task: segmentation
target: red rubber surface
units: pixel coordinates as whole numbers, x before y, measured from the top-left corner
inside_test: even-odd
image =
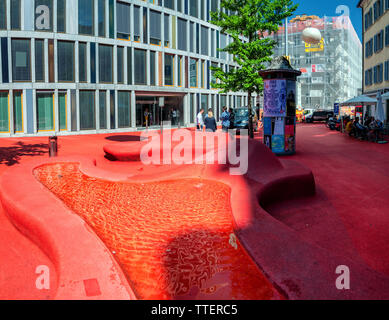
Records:
[[[117,183],[89,177],[79,171],[79,165],[66,163],[42,166],[35,170],[36,177],[68,206],[85,220],[114,254],[124,271],[139,299],[272,299],[274,289],[238,242],[236,249],[230,244],[230,236],[235,239],[229,202],[230,196],[229,187],[221,183],[199,179],[188,179],[150,183]]]
[[[389,299],[389,267],[389,222],[387,218],[389,199],[386,192],[389,180],[389,145],[380,145],[358,141],[328,130],[321,124],[310,125],[298,125],[297,130],[297,155],[289,158],[304,164],[313,170],[318,188],[315,196],[276,202],[272,201],[263,202],[266,212],[259,207],[249,208],[251,204],[255,204],[264,187],[284,171],[301,172],[300,178],[305,176],[299,168],[283,161],[281,166],[266,154],[257,153],[249,173],[246,179],[248,185],[235,191],[232,187],[237,185],[237,180],[231,182],[231,207],[234,214],[237,233],[242,243],[273,282],[277,283],[290,299]],[[0,138],[0,175],[9,167],[22,170],[7,171],[0,189],[1,193],[7,192],[7,203],[24,204],[31,193],[41,197],[34,205],[25,207],[30,214],[40,213],[47,198],[51,199],[50,192],[43,193],[28,176],[36,166],[47,163],[48,159],[46,149],[47,137],[28,138]],[[160,166],[150,166],[147,170],[137,163],[127,163],[111,162],[104,158],[102,149],[108,142],[105,138],[119,136],[118,134],[59,137],[59,156],[73,155],[73,162],[78,160],[81,155],[96,160],[97,167],[109,171],[111,176],[100,175],[107,179],[124,180],[141,174],[151,178],[174,169]],[[3,223],[2,232],[11,236],[1,238],[2,252],[9,252],[9,248],[17,248],[18,253],[0,264],[0,286],[4,297],[13,298],[18,290],[19,296],[37,298],[37,294],[27,286],[17,289],[18,283],[9,280],[13,275],[22,274],[26,282],[35,282],[36,276],[26,264],[20,263],[20,258],[35,263],[39,255],[46,256],[36,247],[33,235],[23,231],[29,239],[22,236],[10,223]],[[337,291],[334,284],[336,278],[335,269],[340,264],[347,264],[351,270],[351,291]],[[50,209],[61,217],[58,226],[69,225],[65,218],[71,215],[60,206],[49,205]],[[71,281],[85,281],[80,292],[85,295],[85,288],[93,289],[93,281],[87,281],[91,278],[85,271],[85,277],[77,277]],[[89,168],[88,176],[100,176],[97,171]],[[105,297],[119,298],[117,294],[111,291]],[[88,250],[72,251],[82,257]],[[100,263],[97,267],[102,268],[106,258],[101,257]],[[249,199],[242,200],[238,194],[247,194]],[[39,248],[44,249],[49,243],[41,242]],[[30,220],[19,221],[27,227]],[[68,241],[82,239],[73,235]],[[300,186],[304,186],[308,180],[301,180]],[[203,176],[198,172],[192,170],[193,175]],[[27,162],[32,158],[38,159],[33,163]],[[17,240],[25,238],[24,244]],[[214,179],[221,180],[221,174]],[[58,277],[66,270],[61,270]],[[59,233],[54,231],[50,235]]]

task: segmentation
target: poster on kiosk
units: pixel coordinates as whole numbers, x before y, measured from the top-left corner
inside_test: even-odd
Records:
[[[264,143],[275,153],[280,155],[295,154],[295,135],[296,113],[296,82],[292,80],[282,79],[268,79],[264,81]]]

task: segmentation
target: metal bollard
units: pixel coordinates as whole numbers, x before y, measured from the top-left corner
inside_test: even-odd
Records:
[[[56,157],[57,155],[58,150],[58,146],[57,142],[58,138],[57,136],[53,136],[49,137],[49,157]]]

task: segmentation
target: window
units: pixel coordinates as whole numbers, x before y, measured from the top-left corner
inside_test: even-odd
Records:
[[[113,47],[108,45],[103,45],[99,44],[99,82],[108,83],[112,83],[113,81],[112,77],[113,69],[113,61],[112,63],[113,55]]]
[[[205,110],[209,109],[208,108],[208,94],[201,94],[201,108]]]
[[[35,39],[35,78],[37,82],[46,80],[45,79],[45,75],[44,50],[44,40]]]
[[[119,2],[117,2],[117,37],[121,39],[130,39],[130,25],[131,21],[130,19],[131,15],[130,10],[130,4]],[[140,34],[137,35],[140,36]]]
[[[138,85],[144,85],[147,83],[146,80],[146,51],[144,50],[138,49],[134,49],[134,76],[135,84]]]
[[[124,65],[124,48],[122,47],[118,47],[117,50],[117,82],[120,83],[124,83],[124,75],[123,71]]]
[[[195,119],[194,111],[195,113],[195,106],[194,95],[192,92],[190,95],[190,123],[194,123],[195,122],[194,117]]]
[[[215,12],[218,10],[218,0],[211,0],[210,6],[211,5],[210,11]]]
[[[161,13],[156,11],[150,10],[150,43],[156,45],[161,45]]]
[[[107,117],[106,98],[106,91],[99,91],[99,114],[100,122],[99,120],[100,125],[100,129],[106,129],[107,127]]]
[[[156,84],[156,54],[154,51],[150,51],[150,85],[155,86]]]
[[[53,31],[53,22],[52,24],[53,18],[53,1],[51,0],[35,0],[35,30],[38,31]],[[47,13],[46,7],[50,10]]]
[[[66,32],[66,0],[57,0],[57,32],[63,33]]]
[[[181,56],[178,57],[177,70],[177,74],[178,78],[177,79],[177,85],[178,87],[182,87],[183,85],[183,80],[182,82],[183,76],[182,78],[183,68],[183,57]]]
[[[190,22],[190,36],[189,34],[190,42],[190,50],[193,54],[195,51],[195,39],[194,35],[195,33],[195,24],[192,22]]]
[[[182,0],[177,0],[177,11],[182,12],[183,12],[183,9]]]
[[[198,7],[199,1],[197,0],[189,0],[190,2],[190,15],[194,17],[198,17],[198,10],[199,12]]]
[[[132,84],[132,49],[133,48],[129,47],[127,49],[127,82],[128,84]]]
[[[169,46],[170,41],[170,31],[169,33],[170,25],[170,19],[169,15],[165,14],[164,15],[164,46],[167,47]]]
[[[173,86],[174,84],[174,74],[173,76],[174,70],[174,56],[169,54],[165,54],[165,85],[169,86]]]
[[[82,89],[79,93],[79,99],[80,121],[80,130],[92,130],[96,129],[95,112],[95,91],[82,91]]]
[[[147,27],[148,22],[147,9],[145,6],[143,9],[143,43],[148,43],[148,25]]]
[[[385,72],[384,79],[385,81],[389,81],[389,60],[385,62]]]
[[[192,59],[191,57],[190,62],[189,71],[190,83],[190,87],[194,88],[197,87],[198,79],[197,81],[198,71],[198,62],[196,59]]]
[[[79,34],[90,35],[94,35],[94,1],[92,0],[78,0],[78,16],[79,30]]]
[[[0,132],[8,132],[10,131],[9,124],[9,95],[8,91],[4,91],[0,92]]]
[[[101,37],[105,37],[106,35],[106,13],[105,0],[98,0],[98,35]],[[120,12],[117,12],[117,17],[119,17]]]
[[[30,56],[30,40],[26,39],[12,39],[12,72],[14,81],[31,81],[31,72],[30,67],[31,69]]]
[[[211,55],[216,58],[216,32],[215,30],[211,30]]]
[[[387,27],[386,25],[385,32],[385,46],[389,46],[389,24]]]
[[[21,9],[20,0],[11,0],[10,5],[11,3],[11,30],[20,30],[21,26]]]
[[[24,131],[23,124],[23,96],[22,91],[14,91],[13,94],[13,105],[14,125],[14,131],[18,133],[18,132],[22,132]]]
[[[210,75],[211,73],[211,87],[212,89],[213,87],[212,85],[215,84],[216,84],[215,71],[211,70]],[[211,64],[212,67],[217,68],[218,66],[218,64],[213,62]]]
[[[174,10],[174,0],[165,0],[164,2],[164,6],[167,8]]]
[[[4,30],[7,29],[7,14],[6,5],[6,1],[1,1],[0,4],[0,30]],[[0,92],[0,100],[1,98],[3,93]],[[1,123],[0,125],[0,132],[1,130]]]
[[[384,43],[384,32],[382,29],[379,33],[374,36],[374,51],[375,53],[381,51],[383,49]]]
[[[87,47],[86,43],[80,42],[79,45],[79,81],[82,82],[86,82],[87,80]]]
[[[201,88],[205,88],[205,61],[201,60],[201,79],[200,77],[201,81]]]
[[[140,16],[141,12],[140,11],[140,7],[138,6],[134,6],[134,41],[139,42],[140,42],[140,38],[141,34],[140,29]]]
[[[57,41],[58,61],[58,81],[73,82],[74,80],[74,43],[66,41]]]
[[[38,131],[50,131],[54,130],[54,94],[51,92],[37,92],[36,95],[37,127]]]
[[[119,128],[123,128],[130,127],[130,92],[124,91],[119,91],[118,94],[118,126]]]
[[[382,63],[378,65],[377,66],[377,83],[382,83],[383,81],[383,65]]]
[[[60,92],[58,93],[59,113],[59,129],[62,130],[60,131],[67,130],[67,96],[66,92]]]
[[[204,55],[208,55],[209,48],[208,45],[208,28],[203,26],[201,26],[201,54]]]
[[[181,50],[186,51],[187,49],[187,21],[182,19],[178,18],[178,29],[179,31],[177,35],[178,41],[178,49]],[[190,40],[192,41],[193,39],[191,38]]]
[[[227,35],[223,33],[222,33],[220,37],[220,48],[223,49],[227,46]],[[227,60],[227,52],[223,51],[221,51],[220,54],[220,59]]]

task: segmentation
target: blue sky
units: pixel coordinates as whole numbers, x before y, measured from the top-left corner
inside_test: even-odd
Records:
[[[358,0],[294,0],[294,3],[299,4],[299,8],[296,10],[295,15],[300,15],[305,13],[309,15],[316,15],[320,17],[327,16],[333,16],[342,15],[336,13],[337,7],[341,5],[349,7],[350,13],[350,18],[355,29],[360,39],[362,39],[362,19],[361,17],[362,13],[361,9],[357,8]]]

